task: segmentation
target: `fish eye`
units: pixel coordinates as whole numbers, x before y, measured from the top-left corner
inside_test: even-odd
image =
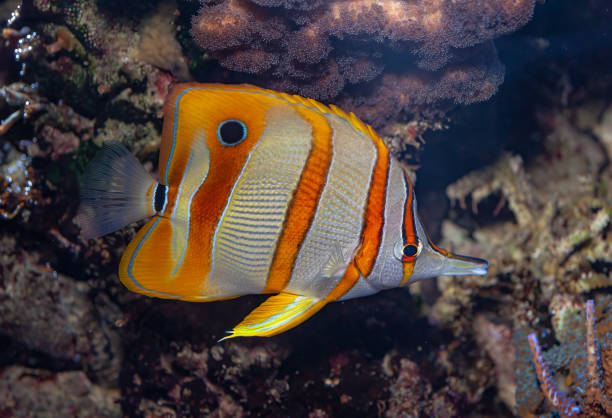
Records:
[[[247,129],[246,125],[242,122],[238,120],[227,120],[220,123],[217,130],[217,136],[220,143],[227,146],[233,146],[238,144],[246,138],[247,134]]]
[[[402,241],[397,241],[394,247],[394,254],[397,259],[403,262],[412,262],[420,253],[423,247],[421,241],[416,237],[411,237],[409,241],[406,242]]]
[[[404,245],[402,252],[403,256],[406,258],[411,258],[415,256],[419,253],[419,247],[417,244],[413,243],[409,243],[409,244]]]

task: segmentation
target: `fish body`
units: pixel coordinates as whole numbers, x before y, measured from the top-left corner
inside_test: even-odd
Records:
[[[236,326],[229,336],[273,336],[305,321],[329,302],[370,295],[384,289],[399,287],[421,279],[443,275],[486,274],[487,261],[452,254],[433,245],[418,218],[413,188],[407,174],[372,128],[351,114],[309,99],[251,86],[189,83],[175,86],[166,101],[159,164],[160,182],[153,180],[130,153],[117,143],[106,147],[92,163],[84,179],[80,220],[84,236],[101,236],[133,221],[151,216],[129,244],[119,266],[119,278],[128,289],[148,296],[193,301],[208,301],[232,298],[248,294],[274,294]]]

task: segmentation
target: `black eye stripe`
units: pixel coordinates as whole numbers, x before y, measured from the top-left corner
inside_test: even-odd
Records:
[[[165,205],[166,201],[166,192],[167,186],[160,184],[158,184],[155,190],[154,201],[154,208],[156,212],[161,212],[163,209]]]
[[[230,146],[236,145],[245,139],[247,135],[247,129],[246,125],[242,122],[238,120],[227,120],[220,123],[218,127],[217,132],[218,139],[223,145]]]

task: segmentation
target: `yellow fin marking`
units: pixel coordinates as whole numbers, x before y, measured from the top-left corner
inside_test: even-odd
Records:
[[[286,293],[282,292],[269,298],[254,310],[241,322],[231,331],[229,335],[219,341],[241,336],[255,336],[266,337],[275,335],[297,326],[309,318],[321,309],[327,302],[319,299]]]

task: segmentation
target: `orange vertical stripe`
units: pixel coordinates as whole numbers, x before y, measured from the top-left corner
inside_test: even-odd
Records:
[[[384,224],[384,214],[390,163],[389,158],[389,151],[383,142],[379,137],[372,135],[371,137],[377,149],[377,160],[373,171],[364,219],[364,224],[361,235],[361,244],[355,257],[345,272],[343,277],[325,299],[330,300],[337,300],[352,288],[361,276],[366,277],[370,275],[375,264],[382,240],[382,235]]]
[[[314,111],[304,107],[296,107],[296,110],[312,125],[312,147],[286,215],[285,224],[277,245],[265,288],[263,293],[275,293],[284,289],[289,283],[299,250],[313,221],[320,198],[326,183],[332,157],[332,130],[325,118]]]
[[[207,279],[211,266],[212,242],[215,230],[231,193],[232,189],[252,150],[261,137],[265,128],[266,113],[271,105],[278,103],[278,99],[269,97],[253,95],[247,92],[231,92],[210,88],[206,85],[198,85],[184,84],[178,92],[190,89],[179,100],[177,109],[168,106],[167,112],[173,111],[176,115],[176,122],[171,113],[167,113],[164,125],[165,135],[175,135],[176,143],[168,168],[168,202],[166,213],[172,208],[171,203],[175,202],[179,186],[196,137],[204,137],[211,157],[206,180],[193,196],[191,204],[188,242],[182,264],[173,278],[173,283],[179,283],[184,292],[180,296],[185,299],[203,295],[215,295],[216,289],[207,289]],[[222,146],[217,137],[217,128],[223,120],[238,118],[248,126],[247,138],[237,145],[230,147]],[[162,160],[169,157],[169,149],[167,146],[160,151],[160,171],[162,166]],[[190,170],[199,171],[202,167],[191,167]],[[165,128],[169,123],[175,131]]]
[[[195,194],[190,209],[190,234],[184,263],[179,270],[177,280],[190,281],[203,293],[214,294],[215,289],[208,289],[208,275],[210,271],[212,258],[213,236],[237,179],[245,164],[249,154],[262,135],[265,127],[265,113],[274,100],[252,95],[236,93],[231,96],[223,92],[203,91],[200,98],[210,106],[210,112],[196,108],[197,112],[208,113],[208,128],[206,132],[207,144],[210,150],[210,164],[207,179]],[[247,138],[237,146],[227,147],[220,144],[217,138],[216,129],[221,121],[238,117],[248,126]]]
[[[416,233],[414,225],[414,216],[412,208],[413,204],[413,188],[412,184],[406,174],[404,172],[404,180],[406,183],[406,200],[404,208],[404,217],[402,234],[404,243],[412,242],[416,240]]]
[[[405,244],[411,243],[418,244],[418,237],[415,228],[414,219],[413,202],[414,196],[412,183],[404,171],[404,180],[406,184],[406,201],[404,207],[404,216],[402,232],[403,242]],[[405,284],[409,279],[412,274],[416,259],[416,255],[409,260],[403,259],[403,278],[400,286]]]

